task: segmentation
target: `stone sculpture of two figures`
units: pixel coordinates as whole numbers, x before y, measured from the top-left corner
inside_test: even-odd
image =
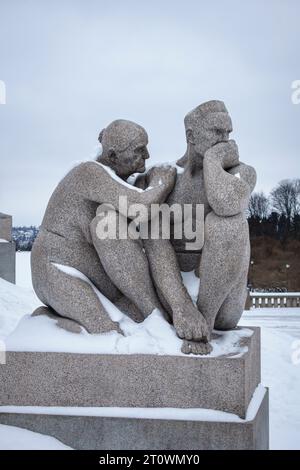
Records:
[[[189,112],[184,119],[187,147],[185,155],[172,166],[155,166],[146,171],[145,162],[149,157],[147,148],[148,138],[146,131],[139,125],[125,120],[116,120],[100,133],[99,138],[102,145],[102,154],[94,161],[86,161],[73,168],[57,186],[49,201],[39,233],[32,250],[32,276],[34,288],[39,298],[46,305],[35,312],[56,315],[61,325],[74,331],[83,327],[91,334],[99,334],[114,330],[121,332],[118,324],[112,320],[97,291],[104,296],[135,321],[141,322],[157,308],[173,326],[178,336],[183,339],[182,348],[183,353],[208,354],[211,350],[210,341],[213,329],[228,330],[236,327],[245,306],[247,277],[250,256],[249,233],[245,211],[256,180],[256,170],[240,161],[236,143],[228,138],[233,126],[223,101],[208,101]],[[171,212],[169,236],[164,236],[160,214],[153,215],[152,206],[159,207],[163,204],[191,209],[191,220],[195,238],[203,242],[194,244],[184,231],[182,237],[176,237],[175,229],[179,222]],[[183,282],[181,271],[194,271],[201,278],[197,302],[193,301]],[[98,234],[112,214],[114,218],[115,233],[111,236]],[[135,206],[146,208],[137,219],[133,217]],[[159,227],[158,236],[151,236],[151,227],[155,222]],[[198,206],[202,207],[203,223],[197,219]],[[128,178],[137,173],[141,174],[130,184]],[[73,276],[65,267],[74,269],[79,275]],[[204,237],[197,237],[197,230],[203,231]]]

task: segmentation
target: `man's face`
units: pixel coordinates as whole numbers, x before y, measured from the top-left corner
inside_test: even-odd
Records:
[[[131,143],[127,149],[119,153],[118,155],[117,174],[122,177],[128,177],[134,173],[143,173],[145,170],[145,160],[149,158],[148,148],[147,150],[148,139],[147,135],[140,135]]]
[[[207,116],[199,121],[199,125],[193,130],[194,142],[197,153],[203,156],[208,149],[217,144],[221,142],[227,142],[229,139],[229,135],[232,131],[232,124],[230,116],[226,113],[222,112],[212,113]]]

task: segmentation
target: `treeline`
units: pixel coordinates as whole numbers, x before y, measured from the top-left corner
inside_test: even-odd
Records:
[[[261,192],[256,192],[251,195],[248,211],[248,219],[251,239],[262,236],[267,236],[279,240],[284,245],[290,239],[300,240],[300,179],[287,179],[279,182],[277,186],[272,190],[268,196]]]
[[[32,247],[32,246],[37,235],[39,230],[39,228],[35,226],[20,226],[16,227],[13,227],[12,232],[12,237],[16,244],[16,250],[19,251],[31,251]]]

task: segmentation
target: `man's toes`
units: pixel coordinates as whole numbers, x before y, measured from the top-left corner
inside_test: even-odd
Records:
[[[178,337],[182,339],[184,338],[184,333],[182,328],[180,327],[176,327],[176,332]]]
[[[186,341],[183,341],[181,348],[181,352],[185,354],[189,354],[189,349]]]
[[[185,340],[184,340],[182,345],[181,350],[184,354],[191,354],[192,350],[191,343]]]
[[[199,344],[199,343],[192,341],[188,342],[187,343],[187,347],[190,355],[191,354],[198,354],[198,351],[197,344]]]
[[[208,342],[209,343],[205,343],[206,353],[206,354],[210,354],[211,353],[213,349],[212,345]]]
[[[192,349],[192,353],[198,355],[206,355],[210,353],[212,349],[211,345],[208,343],[199,342],[195,342],[194,344],[193,342],[191,349]]]
[[[190,342],[189,345],[190,353],[193,354],[197,354],[197,348],[195,347],[197,343],[195,342]]]
[[[198,343],[202,346],[199,349],[199,354],[205,355],[210,354],[210,353],[212,350],[212,345],[211,347],[210,343],[205,343],[201,342],[203,343]]]

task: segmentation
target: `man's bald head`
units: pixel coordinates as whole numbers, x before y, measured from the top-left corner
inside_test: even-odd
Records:
[[[191,111],[185,116],[184,121],[186,132],[187,142],[195,147],[197,153],[203,156],[207,149],[220,142],[228,141],[229,133],[232,132],[232,123],[225,104],[221,101],[215,100],[211,100],[200,105]]]

